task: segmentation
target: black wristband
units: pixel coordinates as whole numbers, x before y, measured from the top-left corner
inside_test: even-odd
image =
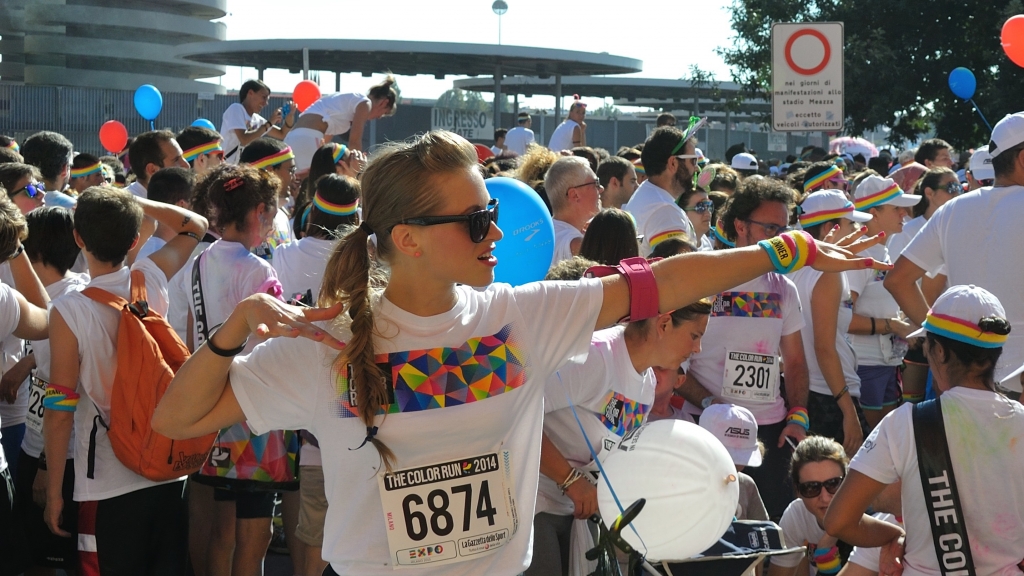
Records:
[[[47,463],[46,459],[45,452],[41,452],[39,457],[37,461],[37,469],[43,471],[47,471]]]
[[[222,357],[229,358],[236,356],[243,351],[247,343],[247,338],[241,345],[236,348],[228,350],[221,349],[212,343],[213,336],[217,334],[219,330],[212,333],[205,343],[208,349],[215,354]]]
[[[25,250],[24,245],[19,242],[18,246],[14,253],[10,256],[9,255],[8,261],[13,260],[22,254]]]
[[[876,335],[876,323],[874,317],[870,318],[871,324],[871,330],[870,335]]]
[[[181,232],[177,235],[182,236],[186,236],[190,237],[194,239],[198,242],[202,241],[201,240],[198,234],[192,232],[184,231],[186,232]]]

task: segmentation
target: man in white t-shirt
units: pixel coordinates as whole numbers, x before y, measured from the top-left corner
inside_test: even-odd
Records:
[[[1003,303],[1011,326],[1024,326],[1024,301],[1019,294],[1024,282],[1024,250],[1024,230],[1018,220],[1024,212],[1024,111],[1004,117],[994,128],[989,146],[996,184],[954,198],[939,208],[905,249],[883,282],[909,319],[920,326],[929,308],[916,282],[924,275],[945,268],[950,285],[977,285],[991,292]],[[995,373],[995,380],[999,382],[1024,363],[1024,330],[1009,335]],[[1023,385],[1018,378],[1001,383],[1014,391],[1020,391]]]
[[[546,173],[544,183],[553,211],[553,222],[555,233],[555,246],[551,264],[552,266],[579,253],[583,238],[583,232],[586,225],[600,210],[600,195],[602,188],[598,179],[591,169],[587,160],[581,157],[569,156],[558,159]]]
[[[758,436],[768,450],[761,467],[747,471],[757,484],[771,518],[780,518],[792,494],[788,471],[791,452],[787,439],[798,442],[806,436],[806,408],[809,390],[809,376],[801,334],[804,323],[799,296],[794,283],[783,275],[772,272],[716,296],[701,352],[692,357],[686,379],[680,390],[687,401],[686,410],[696,413],[714,403],[730,403],[745,407],[753,413],[758,425]],[[736,238],[736,248],[752,246],[787,229],[795,199],[792,190],[779,181],[763,178],[746,179],[732,198],[729,211],[722,215],[722,224],[729,236]],[[780,355],[785,368],[785,394],[783,398],[780,383]]]
[[[586,124],[584,120],[586,113],[586,104],[576,99],[570,107],[567,118],[556,127],[548,143],[548,148],[553,151],[558,152],[576,147],[586,146]]]
[[[528,148],[535,143],[535,139],[533,131],[531,130],[532,120],[531,116],[525,112],[518,113],[517,126],[509,130],[505,137],[505,145],[507,149],[521,156],[525,154]]]
[[[63,504],[62,487],[70,435],[75,429],[75,501],[79,502],[79,557],[81,573],[174,574],[185,572],[186,512],[183,498],[184,478],[155,483],[129,470],[115,455],[106,430],[110,419],[112,388],[116,371],[119,312],[75,290],[54,300],[50,316],[51,380],[47,390],[63,394],[72,402],[62,406],[47,406],[43,423],[48,472],[44,520],[54,534],[70,536],[59,527]],[[205,218],[181,208],[132,197],[127,192],[109,188],[92,188],[80,196],[75,215],[75,237],[83,246],[91,278],[88,287],[99,288],[126,299],[130,294],[130,272],[140,271],[145,279],[149,309],[165,316],[167,311],[167,280],[184,264],[208,226]],[[138,260],[130,270],[124,264],[127,253],[139,240],[139,227],[145,214],[176,232],[175,237],[149,257]]]
[[[231,104],[224,112],[219,133],[224,137],[225,161],[232,164],[238,164],[241,149],[259,137],[269,136],[282,141],[295,122],[298,110],[293,102],[288,102],[290,121],[285,119],[281,108],[274,110],[269,121],[257,113],[268,105],[271,92],[270,87],[260,80],[247,80],[239,90],[239,102]],[[276,126],[285,120],[280,127]]]
[[[491,152],[496,156],[500,155],[507,150],[506,140],[508,129],[502,128],[495,129],[494,138],[494,145],[490,147]]]
[[[140,134],[131,145],[129,151],[133,171],[137,180],[125,188],[137,197],[146,198],[149,179],[160,169],[176,166],[188,169],[190,164],[184,160],[182,151],[175,138],[174,133],[167,130],[156,130]]]
[[[630,200],[639,186],[635,167],[630,161],[618,156],[611,156],[599,164],[596,174],[604,188],[601,198],[602,208],[620,208]]]
[[[684,138],[684,133],[674,127],[666,126],[655,130],[645,144],[641,158],[647,178],[637,189],[630,200],[621,207],[632,214],[636,222],[638,235],[643,236],[641,252],[645,257],[660,243],[671,238],[681,238],[692,243],[698,241],[691,222],[676,202],[685,190],[686,181],[692,178],[697,166],[696,138]]]

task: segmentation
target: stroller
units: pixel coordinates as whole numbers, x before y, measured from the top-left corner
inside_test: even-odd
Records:
[[[598,525],[599,535],[596,546],[587,553],[587,559],[598,563],[594,576],[741,576],[769,556],[805,552],[802,547],[787,548],[780,527],[773,522],[759,521],[733,521],[726,532],[718,542],[700,554],[686,560],[647,560],[621,537],[621,531],[629,525],[643,509],[646,500],[640,499],[630,505],[608,528],[597,514],[589,519]],[[626,574],[621,571],[616,556],[616,549],[629,556]]]

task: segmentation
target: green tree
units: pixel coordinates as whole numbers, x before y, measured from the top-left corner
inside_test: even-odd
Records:
[[[453,88],[442,93],[435,103],[435,107],[456,110],[483,112],[491,110],[491,105],[483,99],[481,93],[473,91],[467,91],[457,88]]]
[[[933,126],[938,136],[963,149],[987,143],[990,133],[970,105],[953,95],[947,85],[950,70],[962,65],[975,73],[978,86],[974,100],[992,123],[1022,108],[1019,95],[1024,87],[1024,71],[1007,59],[1000,45],[1000,30],[1008,17],[1024,12],[1021,0],[833,0],[733,0],[731,24],[736,35],[731,47],[720,49],[720,53],[732,68],[735,81],[743,85],[752,96],[771,98],[771,24],[777,22],[843,21],[846,48],[844,53],[846,133],[857,135],[881,125],[891,128],[889,140],[894,144],[913,139]]]

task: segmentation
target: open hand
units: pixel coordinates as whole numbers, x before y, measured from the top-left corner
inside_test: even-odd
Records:
[[[868,268],[879,270],[891,270],[894,266],[869,258],[859,258],[854,255],[867,248],[883,242],[885,238],[883,234],[856,240],[845,246],[816,241],[818,252],[812,267],[817,270],[824,272],[840,272]]]
[[[296,338],[301,336],[327,345],[340,351],[346,346],[314,323],[334,319],[342,310],[342,304],[338,303],[328,308],[315,308],[292,306],[266,294],[256,294],[244,299],[244,319],[250,331],[261,339],[280,337]]]

